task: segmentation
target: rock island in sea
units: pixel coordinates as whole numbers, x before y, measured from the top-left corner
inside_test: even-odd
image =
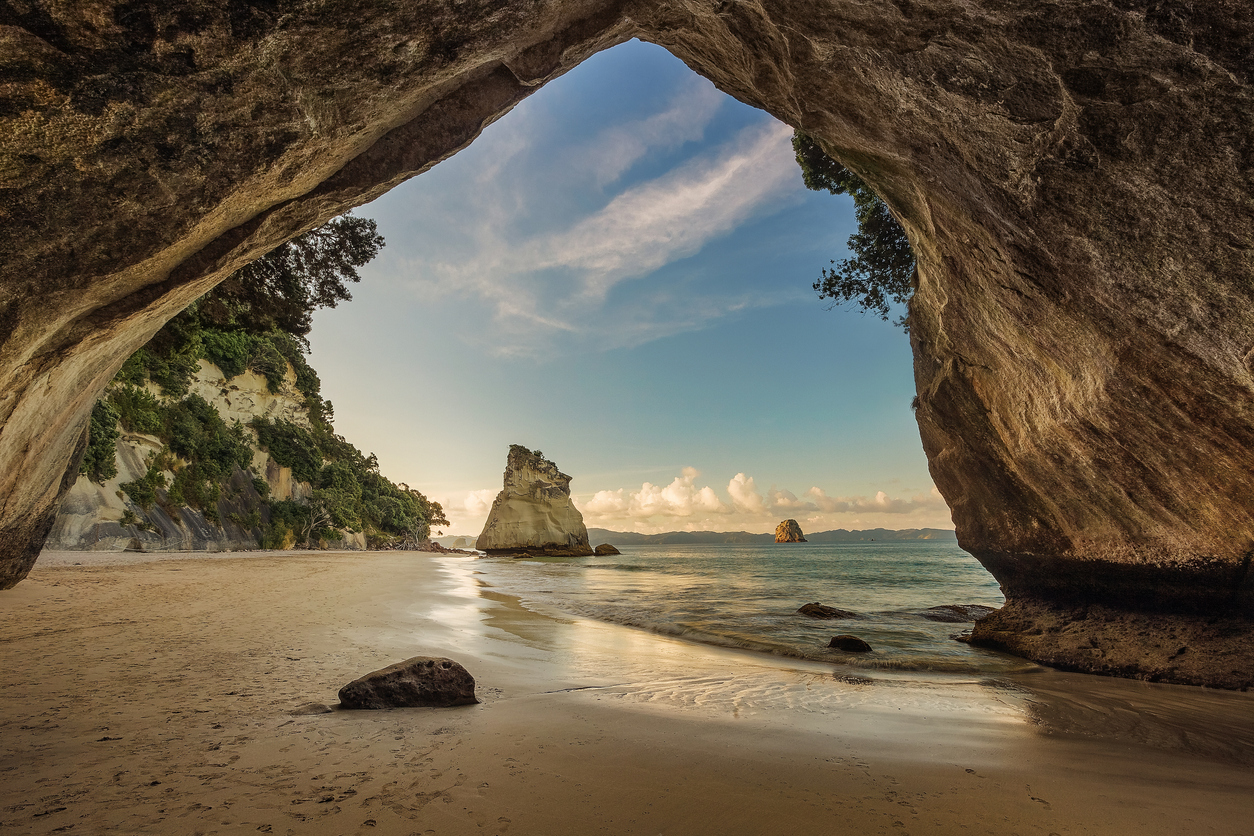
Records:
[[[799,525],[795,519],[788,519],[781,522],[777,527],[775,533],[775,543],[783,543],[807,542]]]
[[[582,516],[571,501],[569,484],[572,478],[561,472],[553,462],[545,459],[540,451],[533,451],[521,445],[510,445],[502,490],[496,497],[482,532],[476,542],[476,549],[494,555],[588,556],[594,554]]]

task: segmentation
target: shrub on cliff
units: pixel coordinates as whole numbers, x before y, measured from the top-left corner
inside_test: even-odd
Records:
[[[201,358],[215,364],[228,380],[250,370],[265,376],[269,391],[278,394],[291,367],[312,427],[258,417],[250,423],[260,445],[297,480],[314,486],[310,502],[270,501],[265,480],[252,476],[263,503],[270,506],[270,523],[262,533],[262,546],[281,547],[294,535],[309,540],[334,536],[335,528],[367,532],[375,542],[406,534],[426,538],[431,524],[448,524],[441,507],[416,491],[395,484],[379,474],[377,458],[366,455],[333,431],[333,405],[321,397],[319,377],[305,359],[312,311],[351,299],[347,284],[359,281],[358,268],[373,258],[383,244],[373,221],[346,216],[288,242],[224,281],[169,322],[124,364],[100,409],[111,409],[115,416],[111,424],[103,411],[101,421],[116,433],[118,422],[129,431],[159,435],[170,451],[151,463],[145,476],[122,487],[144,509],[158,501],[173,514],[182,505],[202,510],[208,520],[217,522],[217,503],[235,467],[247,470],[253,457],[249,438],[241,425],[227,426],[214,407],[198,395],[187,394]],[[158,384],[165,399],[159,400],[143,387],[150,381]],[[165,470],[175,475],[163,498]],[[94,473],[97,459],[114,463],[111,454],[91,458]],[[104,450],[106,430],[93,433]]]
[[[80,467],[80,472],[96,482],[102,483],[117,475],[115,442],[120,436],[118,429],[118,412],[112,405],[104,401],[99,401],[94,405],[90,420],[88,443]]]
[[[357,270],[375,257],[384,244],[373,220],[345,215],[289,241],[231,275],[201,300],[199,313],[205,323],[218,328],[259,333],[275,330],[290,334],[303,341],[312,326],[312,312],[319,308],[334,308],[340,302],[352,299],[348,284],[361,280]]]
[[[307,429],[285,420],[273,420],[259,417],[253,419],[249,425],[256,433],[260,444],[278,464],[292,469],[293,478],[301,482],[314,482],[323,465],[323,456],[311,432]]]
[[[831,262],[835,268],[825,268],[813,287],[821,299],[830,299],[836,304],[852,302],[887,321],[891,304],[906,304],[914,290],[915,258],[904,230],[891,213],[884,201],[860,178],[828,155],[813,138],[798,130],[793,135],[793,146],[807,189],[849,195],[854,201],[858,231],[848,239],[848,246],[854,257]],[[896,323],[905,328],[904,318]]]

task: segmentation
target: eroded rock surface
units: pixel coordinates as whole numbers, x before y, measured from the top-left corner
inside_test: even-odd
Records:
[[[777,527],[775,533],[775,543],[783,543],[807,542],[797,521],[792,519],[788,519],[781,522]]]
[[[404,707],[446,707],[476,704],[474,678],[462,665],[448,658],[418,656],[367,674],[342,687],[338,694],[342,709],[378,709]]]
[[[1254,138],[1254,22],[1247,4],[1133,0],[912,0],[725,2],[718,0],[546,0],[524,3],[377,2],[246,4],[32,0],[0,10],[0,586],[11,586],[27,573],[51,524],[58,497],[73,481],[90,404],[123,360],[172,315],[233,270],[288,238],[388,190],[458,150],[526,95],[601,49],[635,36],[661,44],[724,91],[816,136],[881,194],[904,224],[919,258],[918,288],[911,306],[918,421],[934,481],[951,506],[960,542],[995,574],[1012,602],[1032,602],[1015,624],[1031,633],[1030,615],[1084,603],[1145,616],[1150,634],[1179,617],[1254,618],[1254,467]]]
[[[594,554],[582,516],[570,500],[570,478],[538,452],[519,445],[511,445],[504,475],[504,487],[495,499],[475,548],[490,554],[529,556],[586,556]]]
[[[923,617],[929,620],[944,623],[960,623],[973,622],[985,617],[997,611],[996,608],[980,605],[962,605],[953,604],[931,607],[922,613]]]

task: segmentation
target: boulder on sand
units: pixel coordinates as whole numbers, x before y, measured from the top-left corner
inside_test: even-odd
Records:
[[[796,612],[813,618],[824,619],[836,619],[853,618],[858,617],[856,613],[824,605],[817,602],[804,604]]]
[[[424,706],[442,707],[473,704],[477,703],[474,678],[462,665],[448,658],[418,656],[370,673],[346,685],[338,691],[341,707],[351,709],[375,709]]]

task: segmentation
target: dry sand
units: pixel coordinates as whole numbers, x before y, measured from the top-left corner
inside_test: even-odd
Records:
[[[1105,680],[1046,671],[998,681],[913,674],[861,676],[835,668],[695,645],[623,627],[529,611],[507,592],[483,586],[472,559],[409,553],[300,554],[134,562],[142,556],[48,555],[24,583],[0,594],[0,833],[139,834],[800,834],[1237,834],[1254,832],[1254,699],[1247,695]],[[482,705],[461,708],[308,714],[305,703],[335,704],[337,687],[365,672],[420,653],[451,656],[475,674]]]

